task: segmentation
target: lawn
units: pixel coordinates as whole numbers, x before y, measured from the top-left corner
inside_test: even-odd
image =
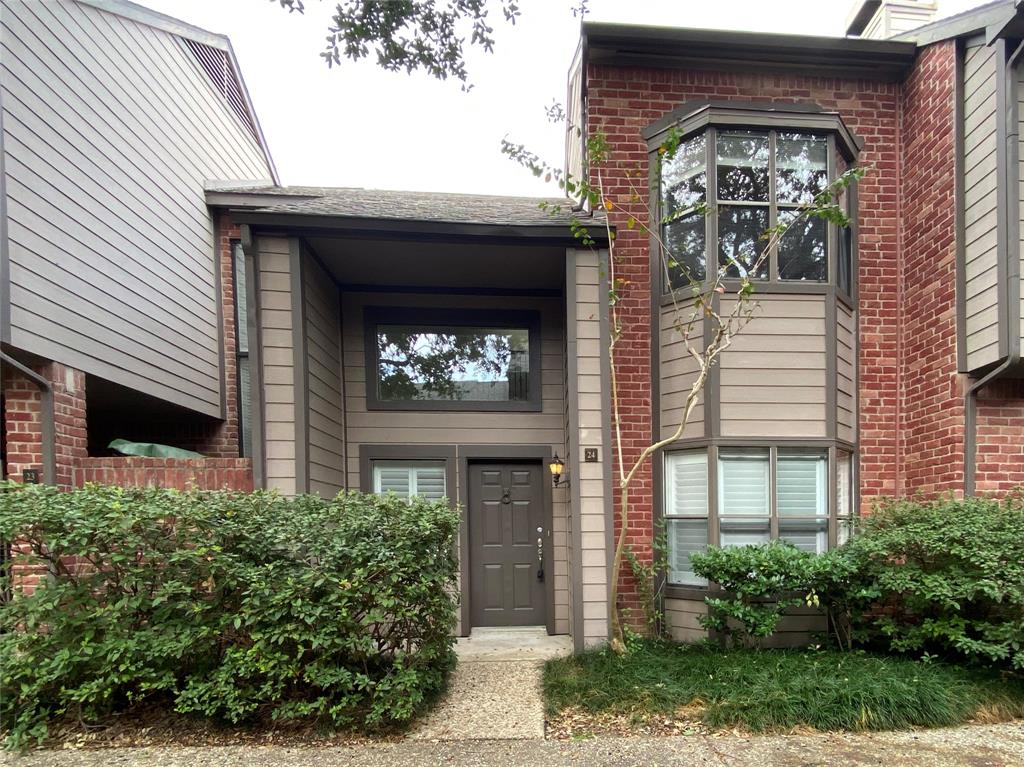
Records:
[[[977,669],[855,652],[848,653],[826,650],[724,650],[650,641],[622,657],[606,649],[548,662],[544,675],[545,698],[550,718],[570,711],[578,714],[626,716],[638,724],[655,717],[676,715],[682,710],[712,728],[738,728],[756,732],[784,731],[806,726],[818,730],[885,730],[954,725],[974,720],[999,721],[1024,716],[1024,679]]]

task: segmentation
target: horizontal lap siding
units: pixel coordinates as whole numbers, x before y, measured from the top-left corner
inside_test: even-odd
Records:
[[[578,462],[580,508],[577,515],[580,527],[581,594],[576,598],[582,601],[583,643],[589,646],[605,643],[608,639],[609,615],[608,545],[604,471],[610,466],[611,445],[604,444],[602,397],[601,357],[603,353],[601,333],[600,269],[598,254],[592,251],[576,250],[574,254],[576,290],[575,319],[576,353],[574,367],[576,380],[569,383],[576,388],[579,422],[575,431],[570,430],[571,448],[579,458],[586,447],[597,447],[603,463]]]
[[[179,37],[91,7],[74,3],[24,3],[3,1],[0,19],[0,75],[3,87],[3,143],[10,263],[11,343],[123,385],[209,415],[221,416],[219,326],[213,226],[204,198],[204,181],[217,178],[264,180],[271,176],[260,149],[231,113]]]
[[[837,394],[836,399],[837,419],[837,438],[853,443],[857,440],[857,395],[856,376],[857,354],[857,314],[840,303],[837,307]]]
[[[277,489],[288,496],[296,493],[296,443],[293,324],[292,320],[291,271],[293,267],[290,240],[282,238],[258,238],[256,244],[259,281],[260,332],[264,406],[265,473],[267,489]]]
[[[825,634],[828,630],[827,619],[822,611],[814,608],[796,607],[787,609],[780,620],[775,633],[763,641],[763,647],[778,648],[800,647],[805,646],[817,636]],[[696,597],[689,599],[668,597],[664,605],[666,628],[671,638],[677,641],[693,643],[708,639],[708,631],[701,626],[700,619],[709,613],[702,597]]]
[[[303,258],[309,422],[309,469],[310,491],[330,498],[344,488],[345,481],[343,393],[341,380],[340,325],[339,291],[333,280],[315,259],[306,253]]]
[[[691,307],[682,307],[678,312],[672,305],[662,307],[660,311],[660,415],[661,437],[666,438],[672,435],[678,427],[684,414],[688,395],[699,370],[699,366],[687,349],[683,334],[688,332],[690,345],[699,352],[703,350],[703,320],[697,319],[691,330],[686,331],[686,324],[689,320]],[[704,436],[704,418],[703,395],[700,394],[682,437],[693,438]],[[675,325],[682,325],[678,330]]]
[[[360,444],[422,445],[516,445],[546,446],[565,455],[565,362],[563,302],[560,298],[515,298],[511,297],[344,293],[341,297],[347,437],[346,456],[349,487],[360,487]],[[442,308],[527,310],[539,311],[541,319],[542,412],[483,412],[368,411],[366,405],[367,372],[365,366],[364,309],[368,306],[394,307],[407,306]],[[554,492],[552,533],[555,603],[555,627],[557,633],[569,633],[568,565],[568,502],[564,490]],[[449,497],[458,498],[458,487],[449,489]],[[456,480],[459,485],[465,481],[459,470]]]
[[[670,637],[675,641],[693,643],[707,639],[709,633],[700,624],[699,619],[707,615],[707,607],[702,598],[687,599],[675,598],[666,598],[664,604],[666,627]]]
[[[996,120],[996,49],[985,46],[967,48],[965,55],[963,96],[964,132],[964,241],[965,263],[966,352],[968,369],[972,370],[997,361],[1000,355],[1000,337],[998,296],[996,160],[997,147]]]
[[[736,336],[721,357],[721,381],[720,392],[721,432],[723,436],[766,437],[826,437],[826,368],[825,297],[820,295],[798,296],[761,295],[756,298],[753,318]],[[728,301],[722,301],[723,316],[731,311]]]

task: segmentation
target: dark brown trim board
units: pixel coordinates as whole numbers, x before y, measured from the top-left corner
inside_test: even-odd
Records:
[[[964,58],[967,52],[963,40],[957,40],[955,55],[954,100],[954,134],[955,150],[954,154],[955,254],[956,282],[955,291],[958,371],[964,373],[968,371],[966,340],[966,278],[965,205],[965,165]]]
[[[11,313],[10,296],[11,290],[9,252],[9,244],[7,226],[7,203],[6,178],[4,160],[5,156],[4,141],[3,112],[3,89],[0,87],[0,343],[11,343]]]
[[[215,215],[212,219],[213,229],[213,253],[212,251],[215,303],[215,309],[217,321],[218,371],[220,394],[220,417],[223,421],[227,416],[227,398],[225,348],[225,335],[222,264],[222,257],[220,240],[222,233],[220,217]],[[233,279],[232,281],[232,293],[235,294]],[[237,328],[236,330],[236,345],[237,343]]]
[[[996,64],[996,128],[997,142],[996,151],[998,176],[996,186],[997,212],[997,272],[1000,277],[997,281],[997,305],[999,309],[999,321],[998,358],[1003,359],[1009,355],[1008,289],[1006,277],[1011,243],[1009,239],[1009,200],[1016,197],[1008,186],[1009,175],[1008,164],[1008,145],[1011,139],[1008,123],[1009,104],[1009,87],[1006,64],[1007,60],[1006,41],[1001,39],[994,44]],[[1016,135],[1011,138],[1016,141]]]
[[[468,517],[469,499],[468,484],[469,464],[485,461],[539,463],[542,469],[541,478],[546,537],[548,541],[553,540],[553,490],[550,481],[546,481],[547,475],[546,468],[552,457],[551,447],[526,445],[479,445],[465,446],[457,446],[459,472],[463,481],[459,484],[459,503],[462,510],[462,523],[460,533],[460,561],[462,605],[462,634],[468,637],[472,628],[471,623],[469,572],[471,565],[471,553],[469,549],[469,521]],[[553,545],[549,544],[544,547],[543,566],[545,573],[552,573],[545,580],[545,615],[547,634],[555,635],[554,572]]]
[[[366,407],[368,411],[380,410],[401,411],[518,412],[538,412],[542,411],[541,346],[541,321],[539,312],[467,309],[437,309],[433,308],[368,306],[364,310],[364,349],[366,378]],[[426,325],[504,328],[529,328],[529,399],[520,401],[450,401],[416,400],[391,401],[379,399],[376,385],[379,353],[376,331],[377,325],[390,323]]]
[[[253,243],[251,230],[246,224],[240,228],[241,242],[248,277],[246,301],[249,337],[250,393],[250,411],[247,415],[251,420],[252,450],[252,461],[254,488],[259,489],[266,487],[265,447],[265,400],[263,384],[261,314],[260,292],[261,288],[259,254]]]

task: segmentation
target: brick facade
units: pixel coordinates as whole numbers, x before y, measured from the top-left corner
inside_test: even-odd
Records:
[[[897,274],[898,121],[900,97],[898,84],[789,75],[628,68],[590,65],[587,74],[589,132],[604,131],[611,145],[618,175],[605,183],[616,206],[609,216],[618,227],[616,276],[627,281],[619,307],[624,329],[617,362],[623,409],[623,446],[627,464],[649,443],[652,437],[650,339],[650,278],[647,237],[626,225],[629,215],[648,220],[646,203],[633,201],[634,184],[627,174],[639,168],[641,180],[647,178],[648,154],[640,131],[686,101],[705,99],[791,103],[813,102],[841,113],[848,126],[865,142],[860,161],[873,170],[860,185],[860,398],[861,488],[868,498],[896,493],[895,473],[897,398],[897,297],[893,289]],[[635,485],[627,541],[642,557],[649,558],[653,516],[650,466],[645,466]],[[631,585],[631,575],[624,573],[624,605],[639,609],[639,600]]]
[[[117,485],[127,487],[160,487],[184,490],[191,488],[205,490],[228,489],[248,492],[253,490],[252,466],[250,458],[210,458],[191,460],[177,460],[136,457],[108,458],[86,458],[79,461],[78,474],[78,485],[88,482]]]

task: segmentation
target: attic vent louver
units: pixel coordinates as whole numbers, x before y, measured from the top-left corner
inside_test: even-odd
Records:
[[[226,52],[190,39],[182,38],[207,74],[214,89],[222,95],[232,110],[255,141],[259,144],[259,136],[246,105],[241,88]]]

